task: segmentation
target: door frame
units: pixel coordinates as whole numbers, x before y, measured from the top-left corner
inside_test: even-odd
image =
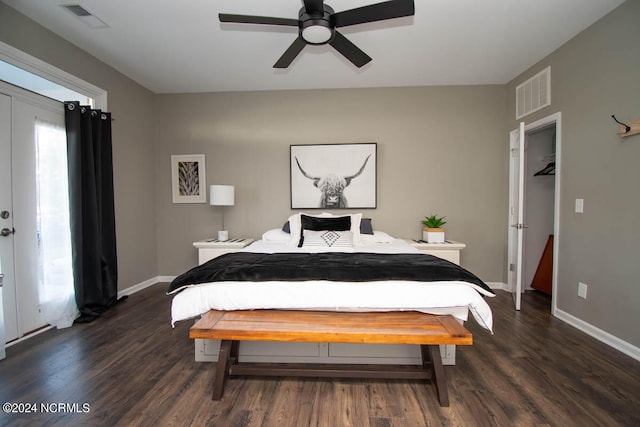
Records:
[[[554,233],[553,256],[552,283],[551,306],[551,312],[555,317],[557,310],[557,289],[559,258],[560,230],[560,210],[562,197],[561,192],[562,165],[561,158],[562,135],[561,112],[557,112],[533,122],[525,124],[525,130],[523,144],[526,140],[526,135],[531,133],[541,128],[547,127],[551,125],[555,125],[556,131],[556,144],[555,153],[556,171],[554,187]],[[514,179],[513,172],[510,166],[509,177],[510,183]],[[513,204],[512,196],[510,193],[509,198],[509,207]],[[509,133],[511,139],[511,133],[517,131],[516,128]],[[522,270],[517,273],[522,275]],[[524,196],[526,198],[526,189]]]
[[[0,219],[0,228],[13,228],[12,187],[12,173],[11,160],[12,139],[11,135],[12,97],[0,92],[0,210],[10,212],[10,217]],[[17,310],[4,310],[4,300],[15,300],[14,271],[14,257],[13,234],[5,237],[0,237],[0,273],[2,273],[2,282],[0,290],[0,359],[6,358],[5,345],[7,335],[6,330],[10,333],[17,328]],[[11,308],[15,307],[14,303]]]
[[[107,105],[107,91],[102,89],[67,72],[22,51],[6,43],[0,41],[0,60],[6,62],[31,73],[91,98],[94,100],[94,108],[103,110],[104,111],[108,110]]]
[[[526,138],[525,123],[519,121],[518,128],[510,132],[510,145],[509,168],[510,174],[509,189],[508,242],[508,263],[507,280],[513,299],[514,307],[517,312],[521,309],[521,295],[523,291],[522,283],[524,234],[524,202],[525,190],[524,186],[525,180]]]

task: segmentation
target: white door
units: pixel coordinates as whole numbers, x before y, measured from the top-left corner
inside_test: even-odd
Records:
[[[6,358],[5,345],[6,341],[5,336],[4,315],[3,302],[3,289],[4,275],[2,267],[2,258],[0,255],[0,360]]]
[[[3,318],[5,334],[5,339],[2,343],[17,338],[17,313],[15,301],[13,246],[13,213],[11,193],[12,182],[11,163],[11,97],[0,93],[0,231],[0,259],[2,263],[3,281]]]
[[[0,212],[6,211],[9,218],[0,218],[0,248],[4,273],[3,302],[6,337],[7,342],[17,339],[46,325],[40,309],[40,300],[38,292],[39,256],[37,217],[36,164],[36,121],[40,120],[64,126],[64,108],[62,103],[30,93],[12,88],[0,87],[0,117],[2,141],[0,160]]]
[[[508,282],[509,288],[513,293],[514,304],[516,310],[520,310],[521,306],[523,255],[523,244],[524,230],[526,226],[524,223],[524,188],[525,134],[525,123],[521,122],[518,129],[512,131],[510,135],[510,184],[509,229],[508,233],[509,237],[508,252]]]

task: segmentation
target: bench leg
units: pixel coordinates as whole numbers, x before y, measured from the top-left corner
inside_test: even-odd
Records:
[[[229,374],[229,365],[231,356],[234,351],[237,353],[237,341],[228,341],[226,340],[221,342],[213,385],[213,393],[212,400],[220,400],[223,394],[225,382]]]
[[[233,360],[237,361],[239,357],[239,348],[240,342],[238,341],[232,341],[231,347],[230,358]]]
[[[431,367],[432,380],[436,388],[440,405],[447,408],[449,405],[447,386],[444,369],[442,363],[439,345],[421,345],[421,351],[424,364],[428,363]]]

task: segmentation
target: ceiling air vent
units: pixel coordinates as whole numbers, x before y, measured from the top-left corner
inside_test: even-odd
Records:
[[[75,16],[87,26],[93,29],[107,28],[109,27],[106,23],[83,7],[78,4],[66,4],[61,6]]]
[[[550,73],[550,67],[548,67],[520,85],[516,89],[516,119],[519,119],[531,113],[539,110],[551,104]]]
[[[89,16],[92,14],[91,13],[78,4],[67,4],[69,5],[64,5],[62,6],[75,15],[79,17],[85,16]]]

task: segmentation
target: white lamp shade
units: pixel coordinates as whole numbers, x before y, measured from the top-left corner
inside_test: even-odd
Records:
[[[234,186],[226,185],[210,185],[210,205],[217,206],[234,206]]]

